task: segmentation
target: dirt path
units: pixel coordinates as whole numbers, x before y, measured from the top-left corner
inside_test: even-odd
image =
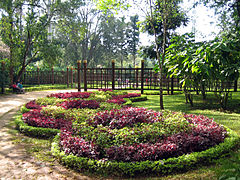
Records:
[[[57,163],[51,163],[44,162],[37,160],[33,157],[29,157],[26,152],[25,148],[20,144],[13,143],[12,138],[13,137],[9,132],[9,128],[8,124],[13,120],[13,117],[16,113],[21,105],[29,101],[40,97],[44,97],[49,94],[55,92],[63,92],[66,90],[59,91],[48,91],[34,92],[23,94],[16,94],[4,96],[0,96],[0,180],[11,179],[31,179],[29,180],[36,179],[40,180],[44,179],[48,180],[55,179],[92,179],[92,178],[82,175],[66,168]]]

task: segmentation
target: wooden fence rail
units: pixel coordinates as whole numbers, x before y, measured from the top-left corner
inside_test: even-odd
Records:
[[[65,71],[55,71],[53,67],[48,71],[41,71],[38,67],[37,71],[25,71],[23,81],[24,84],[65,84],[69,87],[74,88],[77,84],[78,91],[92,89],[103,89],[136,90],[141,90],[141,94],[145,90],[159,90],[159,86],[160,80],[158,74],[151,68],[144,68],[144,61],[141,62],[141,68],[115,68],[115,61],[112,61],[112,67],[108,68],[88,68],[86,59],[83,63],[82,69],[81,66],[82,61],[78,61],[77,68],[69,68]],[[205,84],[204,87],[209,93],[209,91],[213,92],[218,91],[222,88],[232,91],[237,91],[237,82],[224,82],[216,81],[211,84]],[[175,91],[183,91],[180,83],[180,79],[176,78],[170,78],[166,76],[163,76],[163,90],[172,95]],[[195,91],[196,89],[190,87],[189,91]],[[199,84],[199,88],[201,87]]]

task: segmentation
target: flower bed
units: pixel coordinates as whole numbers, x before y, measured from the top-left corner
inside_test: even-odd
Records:
[[[35,109],[23,114],[22,117],[23,121],[30,126],[37,127],[50,128],[57,129],[61,129],[63,127],[71,127],[72,122],[71,121],[67,121],[61,118],[56,119],[54,118],[43,115],[40,110],[36,109]]]
[[[67,93],[56,93],[48,95],[47,97],[54,97],[63,99],[78,98],[88,98],[91,94],[93,92],[69,92],[71,93],[65,92]]]
[[[75,142],[76,137],[83,139],[86,143],[90,144],[98,149],[99,153],[94,153],[94,159],[106,159],[127,162],[144,161],[149,160],[154,161],[177,156],[189,153],[202,151],[223,142],[226,136],[226,130],[207,117],[202,116],[184,115],[180,113],[170,112],[157,112],[143,108],[134,108],[130,107],[117,110],[106,111],[97,113],[96,115],[89,119],[80,127],[66,131],[60,135],[61,139],[60,143],[62,149],[66,154],[70,152],[74,154],[76,147],[80,147]],[[82,157],[93,158],[92,156],[84,156],[82,153]],[[69,143],[72,142],[71,146],[64,143]],[[68,138],[68,142],[64,140]],[[93,151],[92,149],[88,149],[89,151]],[[91,154],[89,152],[84,154]],[[73,150],[69,149],[70,146]],[[79,155],[77,152],[75,155]]]
[[[151,174],[155,176],[164,175],[172,173],[180,172],[189,170],[201,165],[208,165],[212,163],[217,159],[225,154],[227,154],[239,144],[239,136],[234,132],[228,129],[228,136],[225,138],[224,142],[217,145],[204,151],[198,152],[194,152],[190,154],[185,154],[181,156],[155,161],[146,161],[126,162],[104,159],[99,160],[92,158],[88,158],[71,154],[66,154],[61,148],[60,143],[60,137],[57,135],[53,141],[51,150],[54,156],[55,156],[63,163],[67,166],[76,169],[80,171],[88,172],[104,176],[109,175],[116,177],[116,176],[131,177],[135,176],[136,177],[148,176]]]
[[[24,106],[28,109],[41,109],[41,106],[35,103],[37,102],[34,100],[29,102]]]
[[[66,101],[60,104],[60,106],[61,106],[66,109],[71,109],[76,108],[80,109],[87,108],[92,109],[96,109],[100,107],[100,103],[94,100],[69,100],[71,101]]]
[[[150,173],[163,174],[185,169],[190,168],[198,163],[209,162],[213,159],[221,156],[221,154],[228,153],[237,143],[239,139],[234,133],[219,125],[212,120],[204,116],[188,115],[181,113],[166,111],[157,112],[143,108],[131,107],[122,106],[123,101],[131,102],[131,98],[139,100],[147,98],[136,94],[117,93],[113,91],[99,91],[85,96],[85,99],[79,99],[80,95],[67,94],[51,95],[51,97],[43,98],[27,103],[22,110],[24,113],[21,118],[16,121],[17,127],[20,131],[30,135],[42,137],[49,137],[60,132],[53,144],[52,152],[56,156],[68,166],[81,170],[120,176],[134,176],[142,174],[146,175]],[[84,98],[83,94],[80,98]]]

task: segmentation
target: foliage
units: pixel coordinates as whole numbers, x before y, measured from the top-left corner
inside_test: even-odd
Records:
[[[57,51],[58,47],[51,42],[48,38],[48,33],[47,29],[51,20],[53,17],[59,4],[59,1],[52,1],[49,4],[46,0],[42,1],[34,1],[34,2],[27,0],[18,0],[14,1],[10,0],[5,1],[0,3],[0,7],[2,14],[0,22],[1,29],[0,33],[2,40],[10,49],[9,64],[10,78],[13,82],[13,71],[15,70],[18,74],[16,80],[20,79],[21,76],[25,68],[31,63],[38,60],[43,57],[47,58],[45,62],[52,60],[52,64],[54,60],[55,61],[59,53]]]
[[[96,109],[100,107],[99,103],[100,105],[100,103],[94,100],[71,100],[69,101],[65,101],[60,104],[60,106],[66,109],[71,109],[75,108],[80,109],[78,108],[82,109],[83,108]]]
[[[58,134],[59,132],[60,134],[60,130],[57,129],[47,128],[36,127],[30,126],[23,122],[22,117],[23,116],[19,116],[15,118],[16,129],[17,129],[22,133],[28,136],[30,136],[40,138],[51,138]]]
[[[127,101],[121,98],[115,98],[113,99],[106,100],[108,101],[106,102],[111,103],[118,104],[118,105],[126,103]]]
[[[0,88],[5,88],[8,84],[9,86],[9,78],[8,71],[4,70],[6,71],[2,71],[2,69],[0,72]],[[0,70],[1,68],[1,67],[0,65]]]
[[[94,144],[90,142],[85,141],[83,138],[73,137],[71,133],[72,132],[68,130],[70,129],[63,129],[61,130],[60,139],[60,144],[62,148],[66,154],[74,154],[80,157],[83,157],[98,158],[99,154],[98,147]]]
[[[23,114],[28,112],[32,109],[25,108],[27,107],[24,105],[20,108],[20,112]]]
[[[39,105],[35,103],[37,102],[34,100],[32,101],[31,101],[27,103],[26,103],[25,107],[28,109],[39,109],[43,108]]]
[[[91,92],[72,92],[68,93],[69,92],[65,93],[56,93],[48,95],[47,97],[52,97],[64,99],[77,98],[87,98],[93,93]]]
[[[168,49],[167,62],[169,70],[172,76],[176,75],[182,79],[183,87],[185,87],[185,93],[189,93],[188,88],[195,87],[193,88],[199,89],[199,86],[204,96],[205,92],[205,84],[212,84],[218,82],[222,83],[227,82],[232,82],[238,79],[239,75],[238,69],[239,65],[238,57],[239,57],[239,33],[220,38],[216,38],[216,39],[207,43],[194,43],[192,34],[186,34],[182,36],[176,36],[172,41],[172,45]],[[218,89],[219,93],[219,98],[222,108],[226,109],[229,92],[228,85],[220,85],[220,88]]]
[[[70,121],[68,121],[62,118],[57,118],[57,119],[43,115],[40,110],[35,109],[23,114],[22,117],[23,121],[30,126],[37,127],[50,128],[57,129],[61,129],[63,127],[71,127],[72,122]]]
[[[68,114],[67,110],[62,107],[59,106],[49,105],[45,107],[42,107],[41,112],[44,116],[53,117],[55,119],[61,118],[62,119],[71,120],[71,118],[67,118],[67,112]]]
[[[162,113],[160,113],[149,110],[148,111],[144,108],[134,108],[130,107],[128,108],[123,108],[119,110],[114,109],[110,111],[106,111],[97,113],[94,117],[88,120],[89,125],[96,127],[99,125],[108,126],[112,129],[116,129],[114,128],[120,129],[126,126],[128,127],[132,127],[136,124],[139,123],[152,123],[157,122],[163,120],[160,118],[162,115]]]
[[[52,97],[50,98],[46,97],[48,98],[40,98],[36,99],[36,103],[42,106],[45,105],[56,105],[60,104],[65,101],[67,100],[65,99],[61,99]]]
[[[52,144],[52,150],[53,155],[57,157],[62,162],[68,166],[81,171],[87,171],[92,173],[104,175],[123,176],[136,176],[153,174],[157,176],[158,175],[168,174],[181,171],[185,171],[193,168],[200,165],[212,163],[216,159],[222,156],[227,153],[237,145],[239,141],[239,137],[232,131],[228,129],[229,135],[224,142],[209,149],[201,152],[195,152],[190,154],[184,155],[174,158],[165,159],[158,161],[153,161],[131,162],[122,162],[103,160],[95,160],[83,157],[78,157],[71,154],[67,155],[60,149],[59,142],[59,136],[56,136]]]

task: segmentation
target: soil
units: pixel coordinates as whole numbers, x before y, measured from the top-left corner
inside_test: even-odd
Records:
[[[60,180],[65,179],[69,180],[76,179],[86,180],[91,179],[98,179],[83,175],[67,168],[61,165],[56,161],[50,163],[45,161],[41,161],[32,156],[29,156],[25,149],[24,144],[18,143],[14,143],[13,139],[15,138],[13,136],[10,132],[14,125],[8,125],[14,120],[14,116],[18,111],[20,106],[29,101],[40,97],[44,97],[48,94],[58,92],[64,92],[63,91],[56,91],[48,91],[34,92],[23,94],[15,94],[3,96],[0,96],[0,180],[11,179],[32,179],[36,179],[41,180],[45,179],[47,180],[56,179]]]

